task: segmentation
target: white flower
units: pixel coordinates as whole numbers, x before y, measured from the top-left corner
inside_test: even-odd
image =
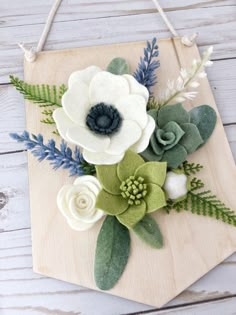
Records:
[[[164,190],[165,190],[168,196],[171,200],[176,200],[185,197],[188,191],[188,177],[183,173],[175,172],[171,171],[167,173],[165,182],[164,186]]]
[[[59,209],[63,215],[66,219],[71,228],[75,230],[82,231],[86,230],[92,227],[105,213],[101,210],[95,208],[96,198],[101,188],[99,181],[93,176],[81,176],[76,179],[73,184],[64,185],[58,193],[57,198],[57,204]]]
[[[129,75],[116,75],[102,70],[95,66],[90,66],[84,70],[73,72],[69,78],[68,89],[62,99],[62,107],[54,111],[53,116],[60,134],[65,140],[80,146],[85,160],[94,164],[115,164],[122,160],[125,152],[129,148],[136,152],[141,152],[145,150],[148,145],[150,137],[155,128],[155,123],[153,118],[147,114],[146,109],[149,96],[148,90],[142,85],[137,82],[133,76]]]

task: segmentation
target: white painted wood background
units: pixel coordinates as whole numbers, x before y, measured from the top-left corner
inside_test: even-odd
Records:
[[[15,43],[22,41],[30,45],[36,44],[51,5],[52,0],[18,0],[10,1],[0,0],[0,172],[0,315],[105,315],[132,314],[209,315],[236,315],[236,254],[231,257],[164,307],[158,310],[151,307],[58,281],[34,274],[32,270],[29,203],[28,198],[27,159],[23,146],[12,141],[8,136],[9,132],[22,132],[25,127],[23,98],[9,84],[9,74],[15,74],[23,78],[22,54]],[[169,36],[167,29],[156,12],[151,0],[64,0],[60,8],[45,48],[49,50],[100,44],[150,39],[157,35],[161,38]],[[201,50],[210,45],[214,45],[215,49],[213,58],[215,62],[213,67],[209,69],[209,78],[233,153],[236,160],[236,0],[162,0],[161,2],[169,17],[181,35],[197,32],[201,33],[198,42]]]

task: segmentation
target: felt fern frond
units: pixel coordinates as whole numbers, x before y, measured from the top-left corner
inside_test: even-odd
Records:
[[[147,46],[144,50],[144,57],[141,57],[137,69],[133,75],[136,80],[147,88],[151,94],[150,88],[156,84],[157,82],[157,77],[155,72],[157,68],[159,68],[160,64],[158,60],[154,60],[159,56],[159,52],[157,44],[157,39],[153,38],[152,42],[147,41]]]
[[[168,199],[167,206],[164,208],[168,214],[172,208],[178,212],[181,212],[182,210],[189,211],[194,214],[211,217],[224,222],[231,225],[236,226],[236,212],[229,208],[213,194],[210,190],[202,191],[203,186],[204,188],[204,183],[200,180],[194,177],[191,181],[191,188],[186,197],[186,199],[176,203]]]
[[[16,89],[18,91],[22,94],[25,99],[37,104],[41,107],[51,107],[49,106],[57,107],[61,107],[61,98],[64,93],[65,93],[66,89],[65,85],[62,85],[58,87],[54,85],[53,86],[45,85],[46,84],[38,85],[33,85],[29,84],[18,78],[11,75],[10,77],[10,81]]]
[[[186,160],[183,164],[183,169],[186,175],[188,175],[188,176],[192,174],[195,174],[203,169],[203,166],[198,163],[191,163],[187,161]]]
[[[95,169],[94,165],[87,163],[83,158],[80,150],[76,146],[73,154],[71,149],[67,145],[64,141],[62,141],[59,148],[57,148],[54,139],[49,140],[47,144],[44,143],[43,135],[37,135],[32,134],[31,138],[27,131],[24,131],[22,135],[19,135],[15,133],[9,135],[18,142],[24,142],[26,149],[31,151],[34,156],[37,157],[40,162],[44,160],[49,160],[51,164],[55,170],[59,168],[68,169],[70,173],[70,176],[92,175],[95,174]]]

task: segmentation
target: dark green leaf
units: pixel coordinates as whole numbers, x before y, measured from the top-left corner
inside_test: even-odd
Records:
[[[108,71],[111,73],[118,75],[129,74],[129,66],[125,59],[118,57],[119,58],[114,58],[110,63],[107,68],[107,72]]]
[[[102,226],[98,236],[97,243],[95,258],[95,264],[94,271],[96,284],[99,289],[104,290],[108,290],[114,287],[117,282],[121,276],[124,270],[127,263],[130,251],[130,237],[128,229],[124,226],[119,223],[117,219],[113,216],[107,216]]]
[[[207,105],[202,105],[192,109],[189,113],[191,118],[191,123],[195,124],[197,127],[203,140],[203,144],[199,146],[199,148],[203,145],[204,145],[211,135],[215,127],[217,118],[215,110],[211,107]]]
[[[163,240],[162,235],[158,226],[156,222],[150,215],[146,215],[138,224],[137,223],[133,229],[133,230],[137,235],[139,238],[152,247],[160,249],[163,245]]]

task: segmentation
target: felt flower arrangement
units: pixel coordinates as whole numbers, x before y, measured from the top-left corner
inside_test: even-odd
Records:
[[[97,286],[103,290],[110,290],[121,277],[130,255],[130,233],[133,233],[154,250],[159,249],[163,246],[163,239],[159,227],[151,214],[157,211],[186,210],[219,219],[226,223],[236,226],[236,214],[207,190],[203,191],[204,183],[193,176],[203,168],[200,164],[186,162],[187,156],[205,145],[214,130],[217,118],[214,109],[208,105],[202,105],[187,111],[181,103],[196,96],[196,91],[186,91],[187,87],[195,89],[199,86],[198,80],[206,75],[204,68],[211,65],[210,57],[212,49],[207,50],[200,61],[194,61],[191,69],[181,69],[180,75],[175,82],[167,81],[167,90],[156,98],[152,94],[151,88],[156,84],[156,71],[159,66],[157,41],[153,39],[152,43],[148,42],[134,75],[130,73],[128,63],[122,58],[114,58],[104,70],[95,65],[74,72],[69,76],[68,86],[32,86],[12,76],[11,83],[29,100],[45,108],[42,113],[45,117],[41,122],[57,126],[53,133],[63,139],[59,149],[52,138],[46,144],[42,135],[30,135],[26,130],[22,135],[10,134],[14,139],[25,144],[40,161],[48,159],[55,169],[62,168],[70,170],[70,176],[77,176],[73,184],[63,186],[58,193],[56,202],[59,210],[65,218],[65,224],[79,233],[88,229],[89,234],[95,224],[101,224],[96,246],[94,273]],[[75,143],[74,153],[67,145]]]

